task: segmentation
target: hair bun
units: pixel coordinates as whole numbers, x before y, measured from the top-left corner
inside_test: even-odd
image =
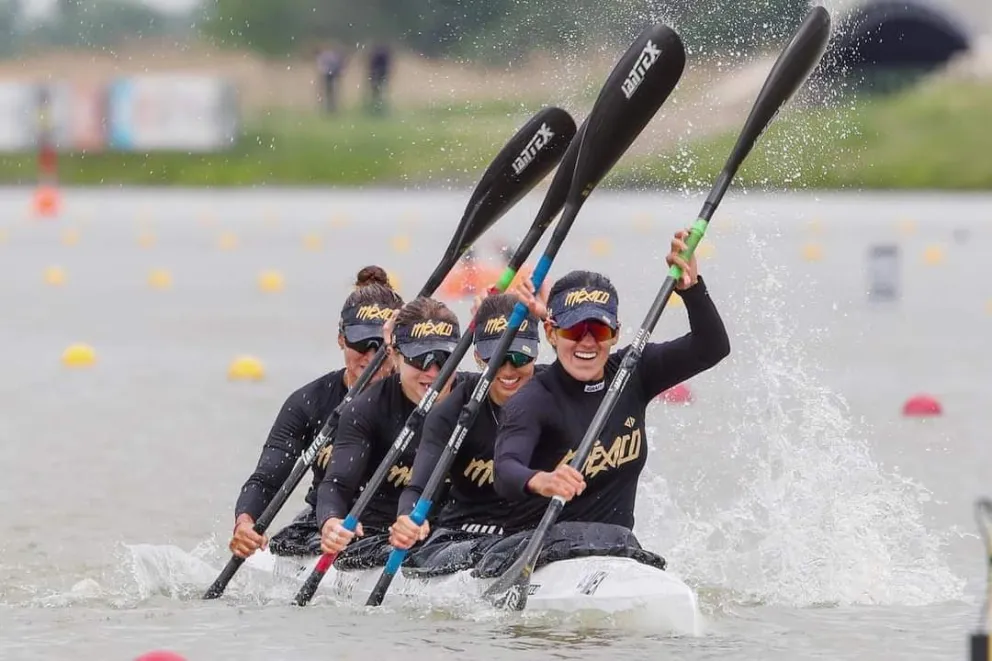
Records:
[[[364,287],[369,285],[378,284],[388,288],[393,289],[389,280],[388,275],[384,269],[376,265],[371,265],[363,268],[359,271],[356,277],[355,287]]]

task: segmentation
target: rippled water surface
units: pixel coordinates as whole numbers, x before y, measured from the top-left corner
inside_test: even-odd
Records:
[[[539,658],[626,659],[962,659],[978,613],[985,569],[970,510],[975,497],[992,491],[989,441],[992,359],[992,197],[912,195],[737,195],[725,199],[701,248],[701,270],[732,334],[733,356],[691,383],[692,405],[652,407],[649,467],[640,484],[636,533],[699,593],[707,627],[699,637],[673,636],[621,617],[504,616],[473,603],[448,611],[412,606],[369,611],[320,598],[305,610],[287,606],[295,587],[245,574],[215,603],[197,599],[225,562],[234,501],[286,394],[341,362],[335,339],[337,314],[357,268],[379,262],[395,275],[405,296],[413,295],[439,260],[469,192],[168,191],[68,191],[59,221],[34,220],[26,214],[30,191],[0,191],[0,604],[0,657],[7,659],[127,659],[163,646],[195,659]],[[618,285],[626,340],[634,334],[666,273],[662,260],[670,234],[693,219],[702,198],[597,192],[585,206],[550,275],[581,267],[604,271]],[[871,303],[866,296],[870,245],[898,245],[901,298],[894,303]],[[494,260],[500,240],[518,241],[541,201],[535,194],[503,219],[479,242],[481,256]],[[932,393],[944,404],[944,416],[927,420],[902,418],[902,402],[918,392]],[[228,382],[227,365],[242,353],[263,360],[267,378],[257,383]],[[89,370],[65,370],[59,356],[74,341],[93,345],[99,360]],[[672,304],[665,312],[654,337],[670,337],[686,330],[685,310]],[[271,269],[283,277],[282,291],[260,292],[259,275]],[[168,271],[172,288],[156,289],[148,283],[152,269]],[[299,492],[277,521],[284,524],[303,500]],[[447,299],[465,319],[470,302]]]

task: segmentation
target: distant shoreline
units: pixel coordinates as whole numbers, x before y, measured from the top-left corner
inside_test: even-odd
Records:
[[[404,111],[379,119],[352,111],[332,118],[287,112],[249,123],[240,144],[230,151],[213,154],[64,154],[59,157],[59,183],[69,186],[300,187],[369,187],[438,189],[473,186],[502,144],[530,115],[511,105],[499,102]],[[901,93],[831,110],[785,112],[763,137],[739,173],[734,186],[770,190],[926,190],[973,191],[992,190],[992,133],[987,122],[992,102],[992,84],[937,79]],[[604,188],[619,190],[706,190],[712,182],[736,138],[737,129],[694,141],[684,136],[654,149],[646,136],[640,149],[637,143],[600,185]],[[0,185],[35,185],[37,171],[35,154],[0,154]]]

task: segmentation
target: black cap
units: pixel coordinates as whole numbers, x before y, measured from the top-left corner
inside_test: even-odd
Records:
[[[401,353],[409,358],[415,357],[431,351],[441,351],[452,353],[456,347],[460,334],[459,325],[442,319],[429,319],[411,324],[397,325],[394,330],[394,341]]]
[[[477,318],[474,334],[474,341],[476,350],[481,358],[486,362],[490,360],[509,324],[509,320],[507,316],[501,313],[495,313],[489,316]],[[509,347],[508,351],[520,353],[536,359],[539,351],[539,339],[538,320],[529,314],[522,323]]]
[[[350,306],[343,309],[341,317],[340,328],[347,341],[355,343],[372,338],[383,338],[383,325],[392,315],[394,308],[377,303]]]
[[[615,329],[618,328],[618,298],[615,291],[606,288],[585,286],[571,288],[557,293],[550,301],[548,306],[549,316],[556,326],[563,328],[567,328],[586,320],[596,320],[604,323]]]

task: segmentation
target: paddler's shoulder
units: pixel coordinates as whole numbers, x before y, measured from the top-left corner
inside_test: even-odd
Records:
[[[303,407],[312,406],[326,399],[329,393],[336,391],[341,391],[338,399],[342,399],[345,392],[343,381],[344,367],[327,373],[301,386],[292,392],[285,400],[284,407]]]
[[[547,378],[551,373],[549,369],[549,364],[535,366],[535,375],[526,383],[520,389],[504,406],[504,410],[511,408],[516,410],[523,409],[529,410],[533,409],[540,410],[549,406],[554,406],[552,399],[552,391],[547,382]]]
[[[402,392],[399,379],[399,374],[395,373],[375,381],[367,386],[364,391],[355,397],[347,408],[345,413],[377,408],[383,400],[397,395],[402,396]]]

